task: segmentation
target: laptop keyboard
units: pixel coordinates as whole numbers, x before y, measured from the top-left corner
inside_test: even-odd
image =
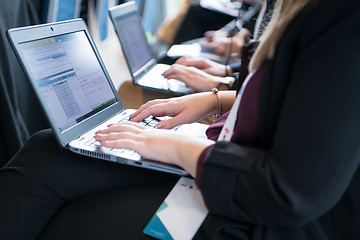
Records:
[[[179,80],[173,79],[168,79],[162,76],[162,75],[165,71],[169,69],[169,65],[158,64],[148,72],[147,72],[145,76],[143,76],[139,82],[139,84],[155,88],[157,88],[169,90],[175,92],[194,92],[191,88],[187,87],[187,85],[183,82]]]
[[[121,157],[135,159],[140,159],[141,157],[139,154],[132,150],[126,149],[109,148],[103,147],[100,144],[100,143],[93,138],[91,138],[84,143],[85,146],[89,146],[93,147],[97,149],[105,149],[117,154],[121,154]],[[163,117],[159,118],[150,116],[139,123],[144,126],[147,126],[152,128],[156,128],[156,124],[161,121],[164,120],[168,119],[168,117]],[[130,117],[127,117],[123,119],[118,122],[126,122],[130,121]],[[170,130],[176,130],[180,127],[178,126]]]

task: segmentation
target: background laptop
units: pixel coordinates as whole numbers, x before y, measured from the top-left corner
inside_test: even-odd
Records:
[[[169,92],[178,95],[193,93],[193,89],[187,87],[186,84],[178,80],[171,79],[167,79],[162,76],[162,73],[169,69],[170,65],[162,64],[158,64],[156,60],[153,56],[148,43],[143,29],[135,2],[128,2],[109,9],[110,16],[119,40],[132,77],[134,85],[139,85],[146,88],[150,88],[155,90]]]
[[[184,170],[176,166],[161,163],[144,159],[138,154],[133,151],[124,149],[113,149],[101,147],[93,138],[95,131],[105,128],[109,124],[129,120],[129,115],[135,110],[125,110],[114,86],[108,74],[92,39],[83,20],[78,19],[68,21],[20,28],[12,29],[7,32],[10,41],[30,81],[59,142],[61,146],[67,148],[76,153],[111,161],[183,175],[187,174]],[[178,128],[178,131],[194,135],[204,136],[206,125],[200,124],[184,124]],[[153,125],[154,119],[148,118],[143,124]]]

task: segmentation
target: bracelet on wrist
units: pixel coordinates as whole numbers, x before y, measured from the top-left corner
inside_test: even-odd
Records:
[[[213,119],[215,120],[219,118],[221,115],[222,117],[222,106],[219,94],[219,90],[217,88],[213,88],[212,91],[212,93],[216,95],[218,100],[219,110],[218,108],[218,113],[213,114]]]
[[[230,75],[228,72],[228,66],[230,66],[226,64],[225,67],[225,77],[231,76]]]

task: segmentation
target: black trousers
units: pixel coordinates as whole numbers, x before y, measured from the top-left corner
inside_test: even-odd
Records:
[[[178,180],[178,176],[114,163],[81,156],[60,148],[50,129],[36,133],[8,164],[0,170],[0,233],[1,239],[116,239],[151,239],[141,232],[157,209]]]

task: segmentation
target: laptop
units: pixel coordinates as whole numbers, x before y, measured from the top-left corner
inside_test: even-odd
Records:
[[[129,120],[129,115],[136,110],[125,109],[119,97],[96,47],[89,33],[85,23],[81,18],[68,21],[11,29],[7,33],[8,38],[28,77],[42,106],[57,139],[61,146],[79,154],[115,162],[181,175],[187,175],[186,171],[176,166],[145,159],[135,152],[128,149],[113,149],[102,147],[93,137],[97,130],[106,128],[108,124]],[[205,135],[206,125],[198,123],[181,125],[177,130],[185,134],[195,135],[200,137]],[[142,122],[143,125],[155,126],[157,120],[151,117]]]
[[[145,35],[143,27],[142,27],[137,7],[134,1],[133,1],[110,8],[109,13],[119,40],[134,84],[145,88],[149,88],[153,90],[170,93],[176,95],[183,95],[193,93],[194,90],[186,86],[185,82],[173,79],[167,79],[162,76],[163,72],[170,68],[170,65],[163,64],[159,64],[153,56]]]

